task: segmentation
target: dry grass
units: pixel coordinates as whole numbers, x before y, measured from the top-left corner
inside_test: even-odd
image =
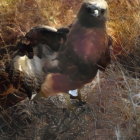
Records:
[[[109,136],[110,134],[111,133],[117,137],[118,137],[118,140],[122,139],[126,140],[131,139],[135,139],[139,137],[140,137],[140,106],[139,107],[140,101],[140,93],[139,95],[140,87],[140,79],[136,79],[131,77],[126,76],[124,72],[126,70],[122,68],[122,67],[117,61],[116,63],[111,65],[106,71],[105,73],[99,73],[95,79],[94,78],[93,82],[87,85],[82,89],[81,88],[81,93],[91,107],[93,108],[94,112],[94,117],[96,121],[95,126],[97,132],[98,130],[98,136],[102,136],[104,135]],[[103,130],[109,130],[104,134]],[[88,95],[87,97],[87,93],[88,91]]]
[[[109,30],[110,33],[112,37],[113,36],[115,42],[114,43],[114,51],[117,55],[121,53],[123,53],[123,55],[125,55],[133,51],[138,47],[140,43],[139,39],[140,35],[140,1],[138,0],[132,0],[134,1],[128,0],[119,0],[111,1],[113,0],[108,0],[110,7],[110,20],[108,25],[110,29]]]

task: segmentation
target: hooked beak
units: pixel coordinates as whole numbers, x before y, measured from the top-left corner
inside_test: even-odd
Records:
[[[94,10],[93,13],[90,14],[93,16],[98,17],[100,15],[99,10]]]
[[[98,7],[94,5],[88,4],[90,5],[87,5],[86,9],[89,15],[96,17],[101,17],[99,16],[104,15],[105,11],[105,9]]]
[[[101,13],[99,9],[95,8],[95,6],[93,6],[89,5],[88,7],[87,5],[87,12],[92,16],[96,17],[100,16]]]

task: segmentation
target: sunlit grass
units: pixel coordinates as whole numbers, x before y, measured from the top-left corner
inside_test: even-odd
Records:
[[[136,0],[132,1],[134,2],[127,0],[121,0],[115,1],[107,0],[110,1],[110,16],[109,27],[112,28],[113,31],[111,35],[115,38],[116,43],[114,45],[115,49],[116,47],[116,52],[114,53],[122,53],[126,55],[127,54],[133,51],[137,48],[139,44],[137,42],[139,41],[140,29],[140,1]]]

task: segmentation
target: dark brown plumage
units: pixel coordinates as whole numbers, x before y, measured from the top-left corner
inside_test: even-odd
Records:
[[[67,92],[70,90],[72,90],[80,88],[91,81],[96,75],[97,72],[100,68],[100,70],[104,70],[110,61],[110,56],[109,43],[108,36],[106,32],[106,23],[108,12],[108,7],[107,3],[103,0],[91,0],[83,3],[76,20],[73,24],[71,28],[69,33],[68,33],[66,42],[62,45],[64,45],[64,50],[58,53],[55,61],[58,61],[56,66],[60,69],[54,73],[52,73],[52,72],[48,74],[46,69],[46,76],[41,87],[41,94],[46,97],[53,95],[55,95],[61,92]],[[48,68],[48,65],[45,63],[43,67]]]

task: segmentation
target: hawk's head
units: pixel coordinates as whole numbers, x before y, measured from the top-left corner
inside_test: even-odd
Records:
[[[104,0],[85,0],[81,7],[81,8],[78,14],[78,19],[83,26],[90,27],[100,27],[104,25],[105,25],[106,19],[107,21],[108,13],[108,5],[106,1]]]

